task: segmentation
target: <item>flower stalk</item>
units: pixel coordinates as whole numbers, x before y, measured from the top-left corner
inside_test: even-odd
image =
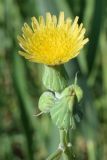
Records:
[[[46,160],[59,160],[60,159],[62,154],[62,150],[61,149],[57,149],[56,151],[49,156]]]
[[[72,150],[72,146],[69,139],[68,132],[68,131],[61,129],[59,129],[60,141],[58,149],[47,158],[47,160],[59,160],[62,156],[64,160],[72,160],[73,159],[74,160],[74,156]]]

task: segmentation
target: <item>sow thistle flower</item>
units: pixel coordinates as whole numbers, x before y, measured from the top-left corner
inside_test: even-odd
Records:
[[[32,17],[32,27],[30,27],[26,22],[22,28],[22,32],[23,32],[22,36],[18,36],[19,44],[23,51],[19,51],[19,54],[23,56],[30,61],[44,64],[52,66],[59,65],[64,63],[75,57],[79,54],[81,48],[88,42],[88,38],[84,38],[85,30],[82,23],[79,26],[78,21],[79,17],[75,18],[73,24],[71,18],[64,19],[64,12],[60,12],[58,20],[55,15],[51,15],[50,13],[46,13],[46,22],[42,16],[39,17],[39,21],[34,17]]]
[[[64,19],[64,12],[60,12],[58,20],[55,15],[51,15],[50,13],[46,13],[46,22],[42,16],[39,17],[39,21],[34,17],[32,17],[32,27],[30,27],[26,22],[22,28],[22,36],[18,36],[19,44],[23,51],[19,51],[19,54],[23,56],[27,59],[33,62],[42,63],[40,64],[45,64],[45,69],[43,75],[43,83],[46,88],[52,91],[62,91],[67,85],[67,75],[62,64],[77,56],[79,53],[81,48],[88,42],[88,38],[84,38],[85,30],[82,23],[79,26],[78,21],[79,17],[76,17],[73,23],[72,22],[71,18]]]

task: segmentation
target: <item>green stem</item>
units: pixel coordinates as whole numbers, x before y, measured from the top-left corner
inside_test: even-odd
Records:
[[[49,156],[46,160],[56,160],[60,159],[60,158],[62,154],[62,150],[60,149],[57,150]]]
[[[72,151],[71,146],[68,146],[69,142],[70,144],[69,135],[69,131],[68,130],[64,130],[60,129],[59,133],[60,131],[60,145],[63,151],[63,159],[66,160],[72,160],[73,159],[73,155]]]
[[[64,153],[63,154],[63,159],[66,160],[74,160],[74,157],[73,156],[71,147],[67,147]]]
[[[67,143],[67,132],[65,130],[61,129],[59,130],[60,138],[60,146],[61,146],[63,150],[65,150]]]

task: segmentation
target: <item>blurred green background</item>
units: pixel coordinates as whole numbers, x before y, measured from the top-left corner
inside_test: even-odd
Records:
[[[73,20],[76,15],[80,16],[79,23],[82,22],[87,30],[87,36],[91,39],[79,56],[65,65],[67,71],[70,79],[70,83],[73,83],[76,72],[79,72],[78,77],[78,82],[84,91],[84,97],[80,105],[82,112],[82,118],[81,123],[78,123],[76,130],[71,130],[71,138],[72,144],[75,154],[75,160],[107,160],[107,0],[0,0],[0,160],[45,160],[48,155],[56,149],[59,141],[58,131],[51,121],[49,115],[43,115],[38,117],[34,117],[33,114],[41,112],[38,109],[38,101],[39,97],[44,90],[41,81],[42,65],[29,62],[17,54],[19,48],[16,36],[21,33],[21,28],[24,22],[28,22],[30,25],[31,17],[34,16],[45,15],[45,11],[49,11],[53,14],[59,15],[59,11],[64,11],[66,17],[70,16]]]

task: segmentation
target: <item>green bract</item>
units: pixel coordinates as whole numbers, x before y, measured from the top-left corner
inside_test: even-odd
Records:
[[[61,97],[68,96],[74,96],[75,95],[79,103],[80,101],[81,100],[83,96],[83,92],[81,88],[76,84],[72,84],[74,85],[71,85],[65,88],[63,92],[61,93]]]
[[[63,91],[63,90],[67,85],[67,74],[65,70],[63,65],[57,66],[46,66],[45,64],[44,68],[43,79],[43,83],[46,88],[50,90],[55,92],[59,92]]]
[[[75,85],[72,85],[72,86],[74,89],[78,102],[80,102],[83,96],[83,92],[81,88],[77,85],[73,84]]]

